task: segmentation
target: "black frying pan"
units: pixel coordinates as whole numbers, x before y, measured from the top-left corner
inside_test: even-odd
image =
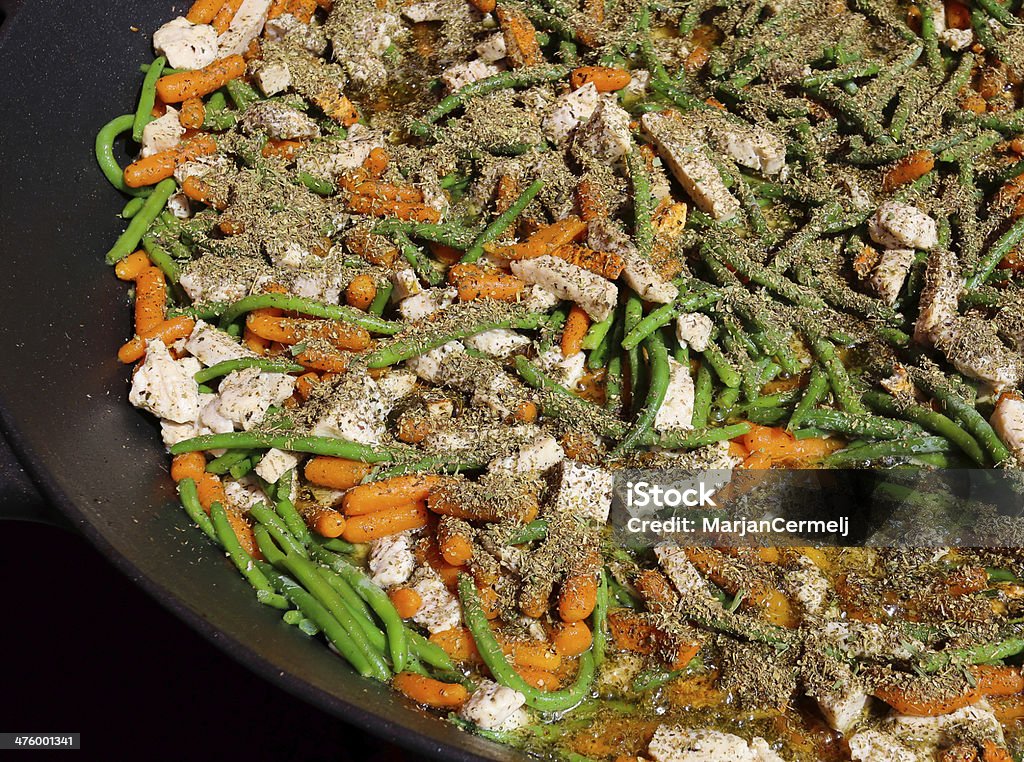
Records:
[[[168,459],[153,423],[126,403],[128,371],[116,362],[115,351],[131,332],[125,289],[103,263],[103,254],[123,227],[116,215],[124,201],[105,181],[93,161],[94,134],[110,117],[131,111],[140,81],[137,65],[151,59],[150,36],[157,26],[188,7],[188,0],[0,0],[7,17],[0,30],[0,417],[4,431],[45,494],[97,548],[146,591],[237,660],[302,699],[416,751],[452,760],[522,758],[509,750],[461,732],[419,711],[384,686],[361,679],[322,644],[312,643],[259,603],[231,566],[201,536],[178,507],[168,474]]]

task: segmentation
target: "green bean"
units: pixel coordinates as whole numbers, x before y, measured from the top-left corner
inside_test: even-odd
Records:
[[[924,432],[918,424],[867,414],[851,414],[843,411],[821,408],[807,411],[801,420],[803,424],[814,428],[867,438],[888,440],[920,435]]]
[[[713,108],[699,98],[689,94],[668,81],[652,77],[649,86],[652,91],[671,101],[682,111],[707,110]]]
[[[153,120],[152,111],[154,107],[156,98],[156,83],[162,74],[166,61],[166,57],[160,56],[150,65],[146,73],[133,123],[132,136],[136,143],[141,143],[145,126]]]
[[[569,66],[542,66],[506,72],[468,84],[445,98],[423,116],[421,120],[410,125],[409,130],[414,136],[427,137],[433,133],[432,125],[462,106],[470,99],[505,89],[531,86],[564,78],[570,71]]]
[[[412,237],[442,244],[463,251],[471,246],[475,238],[475,234],[472,230],[450,223],[441,224],[429,223],[420,223],[394,219],[385,219],[378,223],[373,230],[375,234],[390,236],[400,232]]]
[[[973,272],[967,279],[965,289],[972,290],[984,284],[992,275],[996,267],[1013,248],[1019,244],[1024,237],[1024,217],[1014,223],[996,242],[982,258]]]
[[[858,63],[842,68],[825,71],[803,78],[800,83],[802,88],[814,90],[826,84],[840,82],[873,76],[878,73],[881,67],[876,61],[866,63]]]
[[[649,437],[645,443],[669,450],[691,450],[729,440],[745,435],[751,430],[748,423],[738,423],[731,425],[700,430],[675,431]]]
[[[928,68],[934,77],[941,77],[945,75],[945,65],[941,54],[932,6],[926,4],[921,7],[921,36],[924,42],[926,63]]]
[[[152,190],[148,188],[131,188],[124,183],[123,170],[117,162],[113,153],[113,143],[118,136],[133,129],[135,115],[128,114],[114,118],[100,129],[95,139],[95,151],[97,162],[101,170],[110,183],[118,190],[126,194],[137,197],[145,197],[151,194]]]
[[[268,579],[255,564],[253,559],[242,547],[229,521],[223,505],[219,502],[214,502],[211,506],[210,517],[220,542],[231,560],[242,575],[257,592],[261,603],[280,609],[286,609],[290,606],[285,598],[275,593]]]
[[[611,457],[621,457],[642,443],[652,430],[656,416],[664,401],[670,381],[670,365],[665,343],[660,333],[656,331],[645,340],[645,346],[647,350],[651,369],[649,384],[644,406],[633,425],[611,453]]]
[[[970,11],[971,24],[978,42],[987,50],[998,54],[999,45],[992,30],[988,24],[988,16],[981,10],[973,7]]]
[[[824,398],[829,388],[828,378],[820,366],[816,365],[812,367],[804,395],[800,402],[794,411],[787,426],[787,430],[792,431],[799,428],[803,425],[806,416],[815,409]]]
[[[404,623],[387,594],[361,571],[341,557],[314,546],[312,550],[314,558],[337,574],[354,589],[380,619],[385,628],[393,667],[396,673],[403,670],[407,651],[406,630]]]
[[[604,343],[610,332],[617,316],[617,312],[613,310],[604,320],[591,325],[583,339],[582,346],[584,350],[591,351],[595,350]]]
[[[513,545],[523,544],[539,540],[545,539],[547,535],[549,521],[545,519],[536,519],[519,528],[509,537],[508,544]]]
[[[702,429],[707,426],[710,415],[713,390],[713,380],[707,362],[702,362],[696,374],[693,412],[691,423],[695,429]]]
[[[912,368],[911,374],[915,383],[940,403],[945,413],[960,423],[967,432],[971,434],[988,453],[996,464],[1008,461],[1011,456],[1010,451],[1000,439],[988,421],[968,402],[959,395],[943,380]]]
[[[538,179],[533,181],[508,208],[485,228],[466,251],[461,260],[462,263],[474,263],[483,255],[485,245],[496,240],[508,229],[530,204],[544,186],[544,182]]]
[[[280,546],[289,552],[308,558],[309,553],[306,548],[292,533],[276,512],[272,511],[265,503],[261,502],[250,508],[250,515],[263,526]]]
[[[107,253],[105,257],[107,264],[114,264],[135,251],[146,232],[162,211],[171,195],[176,191],[177,187],[175,180],[169,178],[157,184],[151,195],[147,198],[143,207],[130,221],[126,229],[114,245]]]
[[[705,309],[721,300],[723,295],[721,291],[716,289],[707,289],[686,297],[680,297],[668,304],[663,305],[653,310],[630,330],[623,339],[621,346],[628,351],[636,347],[652,333],[682,314]]]
[[[856,415],[865,413],[866,409],[853,386],[845,367],[839,359],[831,342],[818,335],[815,329],[805,325],[804,333],[808,340],[815,354],[824,367],[834,394],[842,409],[848,413]]]
[[[701,249],[702,256],[713,257],[723,262],[738,273],[795,304],[813,309],[824,309],[827,305],[816,293],[787,279],[779,272],[774,269],[768,268],[755,262],[734,248],[719,240],[706,239]]]
[[[872,391],[865,393],[865,401],[873,408],[891,417],[903,417],[927,430],[944,437],[951,441],[980,466],[988,466],[988,459],[983,449],[975,438],[947,416],[920,405],[902,405],[888,395]]]
[[[996,0],[976,0],[977,4],[990,16],[1004,26],[1011,28],[1017,27],[1021,25],[1021,20],[1016,17],[1005,7]]]
[[[944,453],[950,452],[953,446],[948,440],[942,437],[927,437],[915,436],[901,439],[897,441],[886,441],[856,446],[837,451],[825,459],[824,466],[831,468],[847,468],[852,466],[872,463],[883,459],[909,457],[920,454]]]
[[[704,351],[700,353],[709,366],[713,369],[721,382],[728,387],[738,389],[742,379],[740,373],[735,370],[720,349],[713,341],[709,341],[708,346]]]
[[[547,376],[533,363],[523,355],[517,355],[514,360],[515,370],[528,385],[546,393],[540,404],[545,415],[568,420],[584,421],[599,434],[617,439],[623,437],[627,431],[625,424],[609,415],[601,408],[575,395],[570,391]]]
[[[418,276],[432,286],[436,286],[443,282],[443,275],[434,265],[428,256],[403,232],[397,232],[392,236],[403,257],[412,267]]]
[[[410,459],[415,456],[415,450],[403,447],[376,447],[336,438],[316,436],[298,436],[291,434],[284,434],[249,432],[232,432],[234,433],[204,435],[179,442],[170,448],[172,455],[203,450],[273,448],[289,451],[344,458],[367,463],[393,462]]]
[[[369,314],[379,317],[382,315],[390,299],[394,286],[390,282],[382,286],[377,288],[377,291],[368,311]]]
[[[210,518],[201,505],[198,496],[197,487],[195,481],[189,477],[178,482],[178,492],[181,503],[187,514],[198,527],[212,540],[219,543],[217,532]]]
[[[621,352],[616,351],[608,361],[605,379],[605,408],[615,416],[620,411],[622,400],[623,356]],[[616,329],[617,336],[621,336],[621,329]]]
[[[339,538],[333,538],[331,539],[317,540],[318,544],[322,547],[333,552],[349,554],[353,553],[357,549],[355,545]]]
[[[287,494],[280,496],[275,502],[277,514],[285,524],[290,534],[302,545],[308,549],[314,547],[313,539],[305,522],[299,514],[294,504]]]
[[[222,475],[228,472],[235,465],[251,457],[255,451],[249,450],[232,450],[206,464],[206,471],[216,475]]]
[[[342,657],[348,661],[363,677],[377,677],[378,670],[357,643],[348,628],[339,621],[331,611],[312,594],[291,579],[277,572],[271,564],[284,564],[287,557],[275,545],[269,534],[263,527],[257,526],[254,531],[259,548],[270,563],[258,566],[273,584],[275,588],[298,608],[306,618],[313,621]],[[347,619],[351,620],[351,616],[341,603],[340,609],[344,611]],[[331,594],[334,601],[340,603],[332,589]]]
[[[142,245],[152,263],[160,269],[165,275],[168,281],[174,284],[178,284],[180,277],[180,270],[173,258],[157,241],[153,235],[148,234],[142,237]]]
[[[424,662],[433,667],[450,672],[455,672],[456,668],[447,654],[441,647],[430,641],[418,632],[407,627],[405,633],[411,652]]]
[[[129,220],[135,216],[141,209],[144,205],[145,201],[144,197],[134,197],[125,204],[120,216],[124,219]]]
[[[264,372],[285,373],[300,372],[304,370],[303,366],[291,363],[287,363],[272,359],[249,357],[245,357],[221,362],[197,372],[194,376],[196,382],[201,384],[227,375],[233,372],[249,368],[257,368]]]
[[[351,323],[367,329],[372,333],[384,335],[395,335],[404,328],[402,324],[377,317],[347,306],[328,304],[301,297],[278,293],[266,293],[245,297],[229,305],[221,316],[219,324],[222,330],[245,314],[256,309],[275,308],[321,318]]]
[[[408,474],[427,473],[438,473],[455,474],[483,469],[487,464],[488,460],[476,457],[472,453],[467,455],[462,453],[449,453],[440,455],[431,455],[385,468],[375,469],[372,475],[375,481],[387,479]]]
[[[240,79],[235,79],[227,83],[224,88],[236,108],[240,112],[244,112],[254,103],[262,99],[260,95],[250,86]]]
[[[948,649],[930,656],[919,665],[921,670],[926,673],[934,673],[954,664],[984,664],[998,662],[1024,652],[1024,638],[1017,636],[1011,636],[999,641],[962,648]]]
[[[634,240],[638,251],[645,259],[649,259],[652,253],[654,238],[654,232],[652,220],[653,214],[653,198],[651,192],[651,184],[643,158],[636,148],[627,154],[627,164],[633,191],[634,231]]]
[[[335,185],[329,181],[315,176],[305,171],[298,172],[298,178],[303,185],[316,194],[325,197],[332,196],[336,191]]]
[[[523,313],[513,317],[492,317],[469,323],[441,334],[429,334],[396,339],[389,343],[380,345],[365,358],[368,368],[384,368],[421,355],[454,340],[459,340],[498,328],[536,329],[544,317],[543,313]]]
[[[617,353],[621,342],[622,330],[622,309],[616,309],[611,312],[606,320],[593,325],[584,339],[584,349],[598,341],[591,349],[587,362],[588,368],[595,370],[607,368],[609,356],[613,351]],[[607,327],[602,323],[607,322]]]
[[[372,614],[366,604],[349,584],[338,575],[320,565],[317,570],[342,600],[373,650],[381,657],[385,657],[388,652],[386,635],[374,622]],[[402,664],[404,668],[407,654],[403,654]],[[394,672],[402,671],[395,667]]]
[[[640,360],[640,352],[637,345],[626,352],[626,357],[630,374],[630,394],[634,408],[638,403],[644,383],[644,367]],[[643,319],[643,301],[636,293],[630,293],[626,301],[624,309],[624,333],[628,336]]]
[[[463,574],[459,576],[458,586],[459,596],[462,603],[464,620],[472,635],[482,659],[498,682],[523,694],[526,699],[526,704],[532,708],[547,712],[565,711],[580,703],[589,691],[595,674],[595,659],[591,650],[579,656],[579,666],[576,680],[571,687],[559,691],[545,692],[535,688],[524,680],[508,662],[500,645],[491,630],[487,619],[480,605],[474,582],[468,575]]]

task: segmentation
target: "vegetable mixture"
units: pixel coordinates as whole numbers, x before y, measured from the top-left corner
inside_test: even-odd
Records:
[[[117,353],[133,369],[130,402],[159,418],[184,510],[288,626],[324,641],[364,677],[383,682],[459,727],[547,758],[673,762],[1019,760],[1023,752],[1024,552],[988,549],[619,547],[608,528],[615,470],[625,466],[729,470],[826,467],[1019,469],[1024,461],[1024,109],[1024,14],[1017,0],[739,0],[199,0],[152,35],[157,59],[142,66],[138,107],[101,128],[95,150],[104,176],[126,196],[126,230],[106,256],[134,292],[134,335]],[[124,134],[134,161],[123,167],[114,156]]]

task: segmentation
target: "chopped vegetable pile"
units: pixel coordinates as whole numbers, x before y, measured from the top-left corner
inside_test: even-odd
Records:
[[[546,758],[696,762],[1021,760],[1024,710],[1024,552],[992,549],[618,547],[609,528],[615,472],[624,467],[742,470],[778,468],[1010,468],[1024,466],[1024,12],[1016,0],[931,1],[843,0],[200,0],[156,31],[136,111],[113,119],[97,135],[96,158],[109,182],[126,196],[126,230],[106,255],[121,280],[134,284],[134,335],[117,354],[134,367],[129,401],[158,418],[184,509],[285,623],[325,641],[362,676],[383,682],[459,727]],[[122,168],[115,156],[122,134],[132,139],[132,161]]]

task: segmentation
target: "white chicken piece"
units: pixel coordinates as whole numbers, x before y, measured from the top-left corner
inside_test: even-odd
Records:
[[[398,311],[406,322],[415,322],[421,320],[438,311],[452,305],[458,296],[458,290],[453,287],[427,289],[404,299],[399,303]]]
[[[520,446],[515,454],[495,459],[488,466],[489,471],[501,471],[526,474],[544,472],[556,465],[564,459],[565,455],[564,451],[558,442],[550,435],[546,433],[541,433],[528,442]]]
[[[192,216],[191,203],[187,196],[182,191],[174,194],[168,199],[167,208],[176,219],[187,219]]]
[[[176,423],[190,423],[197,419],[199,412],[199,388],[193,376],[200,370],[199,362],[193,358],[173,359],[161,339],[152,339],[147,344],[145,360],[133,376],[129,399],[132,404],[147,411],[160,418]]]
[[[746,740],[735,735],[708,729],[688,729],[683,727],[662,724],[656,730],[648,747],[648,754],[657,762],[781,762],[781,758],[761,739],[755,751]]]
[[[278,103],[266,101],[250,106],[242,118],[242,127],[249,134],[263,132],[272,140],[306,140],[320,136],[320,129],[316,122],[300,111]]]
[[[245,430],[249,430],[263,421],[269,408],[281,404],[292,395],[296,379],[288,374],[262,372],[257,368],[247,368],[228,374],[221,382],[219,388],[219,413]]]
[[[958,313],[958,298],[962,283],[956,258],[951,252],[939,248],[930,253],[926,268],[924,282],[920,298],[919,315],[915,325],[914,340],[920,344],[931,345],[942,331],[955,319]]]
[[[932,333],[935,347],[944,353],[951,364],[964,375],[983,381],[997,392],[1016,387],[1024,375],[1024,360],[1019,353],[1012,350],[1001,341],[995,328],[989,320],[975,315],[957,317]]]
[[[415,390],[417,379],[416,375],[410,371],[393,367],[386,375],[377,379],[378,389],[392,407],[397,401],[406,397]]]
[[[253,78],[260,90],[268,97],[274,96],[287,90],[292,85],[292,76],[289,68],[284,62],[275,62],[261,65],[254,73]]]
[[[228,505],[244,512],[248,511],[257,504],[266,502],[268,498],[257,481],[247,474],[242,479],[225,481],[224,488]]]
[[[769,176],[779,174],[786,166],[786,147],[784,142],[766,129],[752,125],[746,126],[722,120],[714,123],[710,129],[710,133],[720,150],[735,160],[738,164]]]
[[[802,612],[808,617],[817,617],[823,613],[827,605],[830,586],[829,581],[815,563],[809,558],[805,556],[797,556],[795,569],[787,569],[784,573],[784,579],[787,587]]]
[[[499,74],[501,70],[498,66],[479,59],[455,64],[445,69],[441,76],[442,81],[450,93],[454,92],[471,83]]]
[[[921,744],[944,747],[949,746],[964,738],[990,738],[1002,743],[1003,739],[1002,726],[988,703],[983,700],[975,704],[967,706],[946,714],[930,717],[905,715],[893,712],[884,729],[904,743],[910,745]]]
[[[318,177],[336,177],[348,170],[360,167],[374,148],[383,147],[383,141],[380,134],[362,125],[357,124],[350,127],[347,139],[316,142],[301,152],[296,160],[297,171],[304,171]]]
[[[612,221],[603,218],[589,222],[588,227],[588,245],[595,250],[619,254],[626,264],[621,277],[643,300],[664,304],[671,302],[678,296],[678,287],[660,275],[652,264],[639,253],[629,236]]]
[[[186,129],[180,124],[178,111],[172,107],[168,107],[166,113],[162,116],[149,122],[143,129],[142,141],[140,155],[145,158],[164,151],[172,149],[179,145]]]
[[[523,292],[521,303],[524,309],[528,311],[543,312],[547,312],[559,305],[560,298],[546,289],[536,284],[531,284]]]
[[[934,749],[917,749],[909,747],[887,733],[875,728],[869,728],[857,733],[849,739],[848,743],[852,758],[856,762],[931,762],[934,758]]]
[[[271,447],[254,468],[255,473],[267,482],[276,484],[284,474],[298,466],[300,460],[295,454]]]
[[[630,128],[630,114],[618,105],[617,100],[613,97],[603,97],[590,118],[575,131],[574,147],[583,151],[598,160],[610,164],[618,164],[632,148],[633,143]]]
[[[663,543],[655,547],[655,554],[662,569],[681,597],[701,600],[716,601],[703,577],[693,564],[689,561],[683,548],[670,543]]]
[[[677,318],[676,329],[676,336],[681,345],[692,349],[697,352],[702,352],[708,349],[713,329],[713,322],[710,317],[702,313],[685,313]]]
[[[207,66],[218,58],[218,45],[217,32],[212,26],[204,24],[193,24],[184,17],[178,17],[161,26],[153,35],[153,43],[156,54],[166,56],[168,67],[180,69],[199,69]]]
[[[740,212],[740,203],[730,192],[709,155],[709,151],[698,135],[688,133],[687,128],[671,116],[659,113],[646,113],[641,120],[642,127],[657,149],[658,153],[688,194],[699,207],[718,221],[726,221],[734,218]]]
[[[507,57],[507,47],[503,33],[495,33],[478,44],[474,49],[478,57],[482,60],[488,63],[494,63]]]
[[[465,355],[465,347],[460,341],[451,341],[441,346],[424,353],[407,361],[405,366],[421,379],[430,383],[440,383],[444,380],[446,372],[446,362],[452,355]]]
[[[392,272],[391,277],[393,288],[391,300],[399,302],[421,293],[423,289],[418,277],[412,268],[403,266],[396,269]]]
[[[423,2],[417,2],[405,5],[401,11],[401,15],[407,20],[414,24],[418,23],[444,21],[446,18],[444,3],[434,0],[427,0]]]
[[[515,275],[530,284],[537,284],[563,299],[567,299],[579,305],[594,322],[602,322],[616,306],[618,298],[618,290],[614,284],[597,274],[554,256],[545,255],[537,258],[512,262],[511,269]]]
[[[340,402],[334,406],[316,422],[312,432],[317,435],[338,438],[364,444],[378,444],[386,432],[386,418],[389,408],[375,380],[366,373],[350,372],[344,377],[338,392]]]
[[[204,366],[209,367],[231,360],[256,357],[256,354],[229,335],[204,321],[199,319],[183,347]]]
[[[591,81],[578,89],[560,96],[555,102],[551,112],[544,121],[543,126],[545,133],[553,142],[560,144],[566,141],[576,128],[590,119],[601,101],[597,88]]]
[[[835,667],[842,672],[833,685],[828,686],[827,690],[817,690],[813,696],[823,716],[830,727],[846,735],[859,723],[867,708],[869,697],[860,681],[847,665]]]
[[[417,569],[408,585],[421,596],[422,604],[413,617],[413,621],[424,627],[432,634],[458,627],[461,621],[461,607],[459,601],[447,588],[438,573],[428,565]]]
[[[368,563],[372,581],[378,585],[385,588],[405,583],[415,571],[416,563],[412,538],[409,532],[403,532],[398,534],[382,537],[371,542]]]
[[[575,389],[585,374],[585,366],[586,356],[583,351],[565,358],[559,346],[554,346],[537,356],[537,362],[540,368],[562,385],[570,389]]]
[[[473,349],[493,357],[506,357],[530,344],[531,340],[527,337],[513,330],[500,328],[489,330],[465,339],[465,344]]]
[[[959,52],[971,46],[974,42],[974,33],[973,29],[946,29],[937,35],[940,42],[951,51],[955,52]]]
[[[886,249],[882,253],[878,262],[872,272],[870,282],[875,291],[882,300],[890,306],[894,305],[902,289],[916,255],[914,249]]]
[[[218,59],[233,55],[241,55],[248,49],[250,44],[260,33],[264,26],[272,0],[243,0],[235,14],[227,30],[218,39]]]
[[[907,248],[930,250],[938,245],[937,224],[933,218],[911,205],[894,201],[890,201],[881,205],[873,216],[868,221],[868,231],[873,241],[884,247],[892,249]]]
[[[559,465],[557,472],[557,486],[552,510],[586,517],[603,524],[608,521],[613,495],[614,475],[608,470],[565,459]]]
[[[530,720],[524,709],[525,697],[522,693],[489,680],[483,680],[459,712],[459,716],[483,729],[506,732],[516,729]]]
[[[669,383],[663,403],[656,413],[654,424],[655,430],[660,432],[691,429],[695,398],[695,386],[689,368],[669,357]]]
[[[234,424],[216,413],[217,401],[217,394],[199,394],[199,404],[200,410],[198,420],[184,423],[178,423],[165,419],[161,420],[161,434],[165,446],[169,448],[181,441],[203,435],[234,432]],[[214,411],[209,414],[208,410]]]
[[[1017,458],[1018,462],[1024,465],[1024,399],[1017,392],[1008,392],[1001,395],[996,405],[991,418],[991,423],[999,437]]]

